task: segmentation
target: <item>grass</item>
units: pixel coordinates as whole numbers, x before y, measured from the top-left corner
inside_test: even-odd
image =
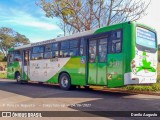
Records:
[[[0,78],[7,78],[7,73],[5,72],[0,72]]]
[[[121,88],[125,90],[138,91],[144,91],[155,92],[160,91],[160,83],[154,83],[156,84],[148,85],[130,85],[123,87]]]

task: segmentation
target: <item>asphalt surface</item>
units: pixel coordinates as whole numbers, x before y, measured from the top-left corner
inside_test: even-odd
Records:
[[[92,117],[81,117],[80,115],[76,117],[72,117],[69,119],[74,119],[78,120],[85,119],[90,119],[94,120],[101,119],[118,119],[116,120],[123,119],[130,119],[134,120],[135,119],[139,119],[139,117],[130,117],[126,118],[122,117],[119,118],[115,117],[101,117],[98,113],[94,112],[94,114],[89,112],[90,111],[160,111],[160,96],[137,94],[122,93],[106,91],[90,90],[81,89],[77,89],[70,91],[65,91],[60,89],[59,86],[55,85],[45,85],[35,83],[23,84],[17,84],[15,81],[11,80],[4,79],[0,79],[0,111],[80,111],[80,112],[84,111],[89,111],[84,113],[89,115],[93,115]],[[141,117],[140,119],[159,119],[157,118]],[[65,118],[58,117],[55,119],[63,119]],[[38,120],[43,119],[41,118],[33,118]],[[66,120],[70,117],[65,117]],[[49,119],[51,118],[42,118],[44,119]],[[20,118],[13,118],[16,119],[22,119]],[[25,119],[29,119],[27,118],[22,118]],[[96,117],[93,116],[95,115]]]

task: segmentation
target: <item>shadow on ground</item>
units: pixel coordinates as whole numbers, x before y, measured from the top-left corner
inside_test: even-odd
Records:
[[[99,98],[95,100],[91,100],[87,102],[77,103],[81,105],[82,106],[73,105],[69,107],[75,110],[82,111],[160,111],[160,97],[158,96],[140,95],[135,94],[119,93],[105,91],[89,90],[81,89],[77,89],[70,91],[65,91],[60,89],[59,86],[55,85],[43,85],[35,83],[23,84],[17,84],[16,82],[10,81],[0,81],[0,90],[25,96],[33,98],[81,98]],[[90,105],[88,106],[83,106],[85,105]]]

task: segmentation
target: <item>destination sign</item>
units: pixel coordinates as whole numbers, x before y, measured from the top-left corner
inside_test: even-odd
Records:
[[[156,37],[155,33],[149,30],[139,27],[137,27],[137,36],[136,43],[140,45],[152,48],[155,48],[156,46]]]

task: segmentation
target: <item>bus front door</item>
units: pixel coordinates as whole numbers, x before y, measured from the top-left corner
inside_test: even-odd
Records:
[[[107,38],[99,38],[97,39],[89,40],[89,56],[88,60],[89,58],[88,65],[88,84],[93,85],[107,85],[106,72],[107,72],[106,68],[107,58]]]
[[[22,70],[22,76],[23,80],[29,80],[29,68],[30,62],[29,61],[30,59],[29,54],[29,50],[24,50],[23,53],[23,57]]]

